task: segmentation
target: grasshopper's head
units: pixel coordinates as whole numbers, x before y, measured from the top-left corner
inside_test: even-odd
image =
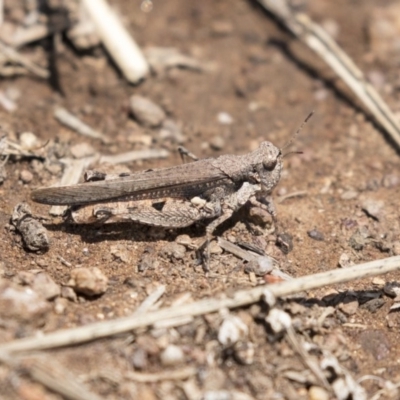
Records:
[[[260,151],[261,158],[258,167],[258,173],[261,185],[262,191],[267,193],[271,192],[273,188],[277,185],[279,181],[281,176],[282,164],[282,155],[281,150],[269,142],[262,142],[258,150]]]
[[[311,112],[304,121],[285,146],[280,149],[275,146],[271,143],[266,141],[261,143],[260,147],[255,151],[259,151],[256,157],[258,163],[257,168],[262,191],[268,193],[277,185],[280,179],[282,167],[282,150],[291,145],[302,129],[305,124],[310,119],[314,112]],[[285,156],[286,156],[292,153],[286,153]],[[291,152],[295,154],[300,152]]]

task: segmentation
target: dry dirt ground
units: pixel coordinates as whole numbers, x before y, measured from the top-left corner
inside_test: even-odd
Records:
[[[400,159],[395,147],[367,117],[330,70],[318,61],[317,57],[282,30],[276,22],[251,1],[154,1],[152,12],[141,12],[139,1],[112,0],[140,46],[174,47],[208,65],[203,72],[175,68],[153,75],[137,86],[128,85],[101,48],[82,53],[75,51],[69,42],[62,42],[56,61],[61,94],[46,81],[28,76],[1,80],[0,89],[20,92],[15,112],[0,110],[3,132],[17,143],[22,132],[33,132],[43,144],[48,140],[59,151],[53,158],[70,157],[70,148],[85,142],[104,155],[145,148],[167,149],[170,155],[164,159],[128,163],[126,167],[133,171],[181,164],[177,148],[179,140],[137,123],[129,112],[129,98],[134,94],[145,96],[164,108],[169,118],[181,126],[185,147],[200,157],[214,157],[226,153],[242,154],[254,149],[264,139],[282,148],[312,109],[316,112],[287,151],[302,151],[284,158],[284,174],[274,194],[277,207],[279,228],[293,241],[293,249],[286,254],[275,244],[276,236],[268,217],[263,228],[247,207],[217,231],[229,241],[243,242],[262,249],[279,260],[281,271],[297,277],[400,254]],[[205,274],[193,248],[205,235],[202,223],[179,231],[137,225],[97,226],[67,226],[59,218],[45,221],[51,243],[47,252],[26,251],[20,237],[10,225],[11,212],[18,203],[28,202],[34,214],[49,218],[49,207],[30,202],[30,190],[59,182],[63,166],[38,159],[10,158],[4,168],[7,175],[0,189],[0,273],[2,277],[0,299],[0,342],[8,341],[130,315],[154,289],[164,284],[166,291],[154,307],[164,307],[252,287],[268,280],[249,272],[245,262],[213,245],[209,276]],[[59,365],[103,399],[315,399],[336,398],[330,390],[339,373],[326,369],[327,388],[305,365],[286,335],[274,333],[266,322],[266,306],[257,304],[230,312],[244,327],[240,340],[234,345],[224,345],[218,335],[227,317],[224,312],[197,317],[178,326],[145,329],[128,334],[41,353],[47,365]],[[400,281],[400,272],[377,278],[372,278],[312,291],[277,304],[291,316],[297,338],[308,342],[308,350],[316,363],[331,353],[355,380],[368,376],[361,384],[369,398],[389,382],[400,383],[400,321],[386,283]],[[395,113],[400,113],[400,51],[369,31],[374,19],[384,18],[379,12],[396,1],[343,1],[311,0],[294,3],[333,34],[340,45],[369,77]],[[28,377],[24,368],[0,365],[0,398],[45,399],[63,398]],[[3,294],[9,288],[29,287],[45,272],[62,292],[34,311],[11,309]],[[96,267],[109,279],[105,294],[92,297],[66,290],[73,268]],[[84,137],[60,125],[53,116],[54,106],[63,106],[112,139],[107,143]],[[154,378],[160,372],[168,373],[193,365],[197,372],[182,379]],[[221,112],[230,114],[232,122],[223,125],[217,117]],[[138,372],[150,380],[143,382],[129,373]],[[108,171],[104,164],[97,168]]]

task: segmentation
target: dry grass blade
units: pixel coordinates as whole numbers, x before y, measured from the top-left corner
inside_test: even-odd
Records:
[[[10,61],[21,65],[25,68],[30,72],[40,77],[41,78],[48,79],[50,75],[49,71],[39,66],[32,62],[27,58],[20,54],[15,50],[11,47],[4,44],[0,42],[0,52]]]
[[[388,273],[400,269],[400,256],[395,256],[358,265],[348,268],[329,271],[307,276],[276,284],[264,285],[249,289],[236,292],[232,298],[227,295],[222,298],[212,298],[200,300],[194,303],[177,306],[137,315],[104,322],[100,322],[81,327],[62,330],[47,334],[37,338],[26,338],[13,341],[0,346],[0,354],[53,348],[81,343],[125,332],[143,327],[147,327],[159,321],[184,316],[197,316],[217,312],[223,308],[231,309],[255,303],[262,299],[266,290],[276,297],[280,297],[325,286]]]
[[[290,280],[293,278],[291,276],[283,272],[279,269],[279,265],[277,261],[270,257],[266,255],[261,256],[251,252],[243,249],[236,245],[218,236],[218,243],[224,250],[233,254],[237,257],[249,262],[251,261],[255,261],[265,266],[265,265],[270,264],[270,269],[268,270],[264,269],[265,274],[269,274],[280,278],[283,280]]]
[[[11,358],[4,354],[0,354],[0,361],[8,365],[23,371],[29,375],[34,380],[40,383],[49,389],[63,396],[63,398],[71,400],[100,400],[100,397],[88,390],[83,384],[79,382],[79,379],[60,365],[47,357]]]
[[[363,104],[367,111],[375,120],[390,136],[396,144],[400,147],[400,127],[398,122],[388,106],[373,87],[366,80],[362,72],[349,57],[325,31],[317,24],[312,21],[307,15],[300,13],[293,13],[285,0],[257,0],[263,7],[278,18],[294,35],[322,58],[346,84]]]
[[[161,381],[166,380],[184,380],[189,378],[197,373],[197,368],[188,366],[180,369],[170,371],[166,371],[158,373],[141,373],[132,371],[126,372],[125,378],[138,382],[145,383],[149,383]]]
[[[329,384],[320,367],[316,361],[309,355],[300,342],[297,337],[293,327],[290,327],[287,331],[287,338],[292,347],[299,355],[305,366],[309,368],[313,373],[319,381],[325,388],[329,389]]]
[[[107,144],[108,140],[102,133],[95,130],[83,122],[64,108],[60,107],[57,107],[54,112],[54,115],[57,120],[64,125],[80,134],[91,138],[100,139]]]
[[[99,0],[95,1],[89,0],[83,0],[83,3],[88,13],[96,26],[97,32],[107,50],[115,62],[121,70],[126,79],[131,83],[137,83],[145,77],[149,71],[149,67],[147,62],[139,47],[105,0]]]
[[[88,157],[84,158],[75,160],[71,159],[65,159],[64,162],[65,166],[61,180],[59,185],[63,186],[72,185],[78,183],[80,178],[85,170],[94,162],[96,161],[97,157]],[[52,206],[48,213],[54,216],[59,216],[63,214],[67,208],[66,206]]]

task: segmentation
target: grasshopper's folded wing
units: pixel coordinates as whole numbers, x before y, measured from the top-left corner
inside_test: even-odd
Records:
[[[206,191],[220,185],[222,181],[229,179],[220,169],[215,167],[205,160],[201,160],[188,164],[167,168],[136,173],[116,179],[97,181],[68,186],[43,188],[35,190],[31,193],[31,199],[39,203],[54,205],[81,205],[107,201],[134,200],[168,197],[191,197],[200,195]]]

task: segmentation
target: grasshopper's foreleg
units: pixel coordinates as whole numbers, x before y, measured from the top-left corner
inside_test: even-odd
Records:
[[[238,191],[233,193],[228,196],[223,198],[223,201],[220,201],[221,207],[221,215],[216,219],[209,224],[206,229],[206,257],[207,259],[205,268],[207,272],[209,270],[210,250],[210,244],[212,237],[213,233],[217,227],[230,218],[234,212],[242,207],[259,190],[259,185],[245,182]]]

